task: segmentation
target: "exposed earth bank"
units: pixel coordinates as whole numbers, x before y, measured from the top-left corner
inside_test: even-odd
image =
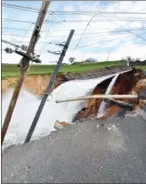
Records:
[[[121,74],[118,78],[112,90],[112,94],[126,94],[130,93],[134,90],[135,92],[139,93],[141,89],[145,89],[146,87],[146,77],[143,70],[137,69],[133,69],[133,70],[127,73]],[[80,79],[78,80],[85,79],[89,79],[96,78],[107,75],[131,69],[130,67],[124,67],[120,66],[122,67],[110,67],[100,70],[96,70],[87,72],[77,73],[67,73],[63,74],[59,73],[57,76],[56,80],[52,88],[52,91],[61,84],[68,81],[73,80]],[[45,90],[47,86],[51,76],[49,75],[31,75],[27,76],[23,84],[23,88],[37,96],[41,96]],[[96,99],[91,99],[89,100],[88,101],[87,106],[82,109],[78,112],[74,118],[73,122],[80,121],[84,121],[84,120],[96,118],[100,104],[101,104],[102,100]],[[10,88],[14,87],[17,81],[17,77],[10,77],[2,80],[2,90],[3,94],[8,88]],[[104,94],[111,80],[112,79],[107,79],[99,85],[93,90],[92,95],[97,94]],[[120,108],[114,105],[110,104],[108,105],[107,111],[104,117],[103,118],[105,119],[109,117],[114,115],[115,113],[119,112]],[[136,103],[131,101],[126,101],[127,102],[134,103]],[[142,80],[142,82],[138,81]]]
[[[96,78],[102,76],[119,72],[123,70],[127,70],[131,68],[129,67],[116,67],[112,66],[114,67],[110,67],[103,69],[86,72],[78,73],[66,73],[62,74],[60,73],[58,74],[54,85],[52,89],[52,90],[57,87],[61,84],[65,82],[70,80],[81,79],[89,79]],[[25,80],[22,87],[23,88],[33,93],[34,94],[39,96],[42,95],[47,86],[51,76],[50,74],[46,75],[46,74],[44,75],[28,75]],[[15,86],[18,79],[18,77],[8,77],[4,79],[2,79],[2,92],[4,93],[8,88],[12,88]]]

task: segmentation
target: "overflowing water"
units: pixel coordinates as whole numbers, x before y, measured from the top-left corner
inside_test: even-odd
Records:
[[[52,95],[49,96],[44,108],[32,137],[32,140],[38,139],[47,135],[52,131],[55,131],[54,126],[56,120],[61,121],[65,121],[72,124],[72,121],[77,112],[86,104],[82,101],[71,102],[59,103],[59,104],[54,101],[59,100],[63,100],[69,98],[74,98],[86,95],[90,95],[96,86],[103,81],[114,76],[115,75],[107,75],[109,76],[104,76],[100,78],[87,80],[76,80],[67,82],[63,84],[58,87],[53,91]],[[25,139],[40,102],[39,98],[24,90],[23,89],[20,93],[9,127],[3,144],[3,149],[11,145],[23,143]],[[13,90],[9,90],[3,95],[2,100],[2,123],[5,117],[12,94]]]
[[[106,90],[105,95],[111,94],[113,88],[120,74],[122,74],[126,72],[130,71],[132,70],[128,70],[126,71],[125,71],[118,73],[114,76]],[[107,107],[107,103],[103,100],[100,106],[97,114],[97,118],[100,118],[104,116],[105,114],[106,109]]]
[[[97,118],[103,117],[105,115],[105,111],[107,106],[107,103],[103,100],[100,106],[97,114]],[[108,87],[107,88],[106,93],[105,91],[105,95],[107,95],[111,94],[111,92],[114,86],[116,81],[120,74],[118,72],[118,75],[117,73],[111,81]]]

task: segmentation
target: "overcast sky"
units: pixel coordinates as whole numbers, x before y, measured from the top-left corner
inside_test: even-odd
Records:
[[[49,11],[45,19],[42,29],[41,37],[36,46],[36,52],[39,54],[43,64],[49,64],[57,61],[59,56],[53,55],[47,52],[47,50],[56,51],[62,50],[58,47],[48,43],[50,42],[57,43],[66,41],[68,35],[71,29],[76,30],[65,58],[63,62],[68,62],[69,57],[75,57],[77,62],[91,57],[93,57],[99,61],[103,61],[107,59],[108,51],[109,53],[109,60],[118,60],[124,57],[130,56],[136,58],[138,57],[144,59],[146,58],[146,3],[145,1],[109,1],[87,1],[83,2],[79,1],[75,2],[67,1],[58,1],[54,2],[52,1],[48,10]],[[33,28],[38,15],[38,11],[41,5],[41,1],[3,1],[2,8],[2,38],[17,44],[24,44],[28,45]],[[2,60],[3,63],[19,63],[20,57],[14,53],[10,55],[3,51]],[[145,13],[145,14],[118,14],[96,13],[101,11],[102,12],[134,12]],[[27,11],[23,10],[18,7],[10,7],[8,4],[34,8]],[[27,23],[15,21],[11,20],[16,20],[27,21]],[[8,45],[3,43],[2,47],[3,49]],[[88,27],[84,33],[86,25]],[[55,11],[52,14],[51,11]]]

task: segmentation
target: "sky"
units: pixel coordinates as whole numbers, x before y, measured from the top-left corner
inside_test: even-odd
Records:
[[[74,34],[63,62],[65,63],[69,63],[69,58],[74,57],[76,62],[84,60],[91,57],[99,61],[112,60],[118,60],[130,56],[134,58],[146,59],[146,19],[146,1],[75,1],[77,2],[69,1],[52,1],[49,6],[47,15],[46,15],[44,23],[41,30],[41,36],[35,48],[35,53],[40,54],[40,58],[43,64],[55,64],[60,56],[48,53],[48,51],[61,51],[63,47],[56,46],[55,43],[62,43],[66,41],[71,29],[75,30]],[[6,40],[19,45],[28,45],[38,14],[42,1],[2,1],[2,39]],[[3,50],[7,47],[13,48],[14,47],[4,43],[2,45],[2,63],[19,63],[21,57],[14,53],[8,54]],[[25,10],[17,6],[26,7],[30,7]],[[25,23],[17,21],[15,20],[26,21]],[[113,13],[115,12],[125,12],[123,13]],[[9,5],[16,5],[15,7]],[[111,13],[105,13],[107,12],[113,12]]]

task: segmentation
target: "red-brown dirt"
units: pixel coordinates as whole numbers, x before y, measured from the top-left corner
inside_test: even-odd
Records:
[[[138,81],[144,77],[143,71],[141,70],[134,70],[127,73],[121,74],[116,82],[114,87],[112,91],[112,94],[127,94],[131,92],[135,87]],[[96,117],[98,111],[99,105],[100,107],[101,100],[94,99],[90,99],[89,101],[88,99],[88,106],[77,113],[76,118],[75,116],[74,121],[80,120],[91,117],[94,118]],[[120,109],[118,106],[114,105],[108,105],[108,107],[105,116],[100,119],[105,119],[117,113]],[[106,80],[103,84],[101,84],[95,88],[92,94],[92,95],[99,94],[104,94],[105,91],[110,81]],[[123,101],[131,103],[135,103],[134,101],[130,100],[123,100]],[[146,85],[144,82],[139,82],[141,85],[142,86]],[[135,75],[135,74],[139,74],[140,75]],[[138,90],[135,91],[138,92]]]

